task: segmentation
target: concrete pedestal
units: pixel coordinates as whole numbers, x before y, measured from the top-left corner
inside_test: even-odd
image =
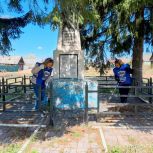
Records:
[[[84,100],[85,102],[84,95],[84,84],[83,80],[65,79],[54,79],[53,82],[53,101],[56,108],[65,109],[77,109],[84,108]]]

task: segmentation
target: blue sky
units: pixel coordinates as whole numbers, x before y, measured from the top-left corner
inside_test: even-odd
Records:
[[[12,52],[11,51],[10,55],[18,55],[25,56],[30,54],[34,54],[39,59],[43,59],[50,56],[52,57],[52,54],[53,52],[56,48],[57,40],[58,30],[52,32],[49,26],[45,26],[44,28],[40,28],[40,27],[35,25],[29,24],[28,26],[23,29],[24,34],[22,34],[20,38],[15,40],[12,40],[12,47],[16,50]]]

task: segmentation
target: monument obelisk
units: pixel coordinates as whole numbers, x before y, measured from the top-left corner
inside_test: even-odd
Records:
[[[72,24],[68,25],[70,26],[61,26],[59,31],[57,48],[54,52],[54,63],[53,86],[54,102],[56,106],[57,107],[65,109],[78,108],[83,108],[84,106],[84,81],[83,83],[84,75],[84,55],[82,50],[81,49],[80,33],[78,28],[77,28]]]
[[[54,78],[63,79],[83,79],[84,77],[84,57],[82,49],[81,51],[81,46],[79,29],[77,29],[73,26],[71,24],[71,27],[62,27],[59,31],[57,48],[54,52],[54,58],[55,62],[54,67]]]

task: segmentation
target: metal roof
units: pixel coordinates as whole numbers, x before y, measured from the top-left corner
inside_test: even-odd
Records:
[[[5,64],[12,65],[16,65],[20,63],[24,64],[24,60],[23,59],[21,56],[0,56],[0,64]]]

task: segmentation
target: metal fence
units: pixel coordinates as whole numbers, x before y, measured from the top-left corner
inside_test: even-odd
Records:
[[[41,86],[38,86],[38,93],[39,95],[37,101],[38,99],[38,110],[35,110],[34,107],[34,103],[36,99],[36,96],[34,96],[34,87],[30,80],[30,77],[23,76],[23,77],[10,78],[4,79],[6,78],[2,78],[0,86],[0,106],[1,116],[0,120],[5,120],[3,117],[5,113],[7,117],[9,112],[9,119],[11,115],[12,116],[12,120],[14,119],[13,117],[14,113],[16,117],[22,114],[22,118],[23,118],[31,114],[36,117],[37,115],[37,120],[42,115],[46,116],[45,117],[44,119],[46,118],[50,118],[50,124],[53,125],[52,114],[53,111],[50,111],[53,109],[52,104],[51,102],[50,104],[50,108],[44,108],[48,110],[46,113],[43,112],[44,110],[42,103],[42,90]],[[25,124],[21,125],[23,124],[18,125],[16,124],[12,124],[12,126],[20,127],[25,126]],[[0,126],[7,126],[7,125],[11,126],[11,124],[6,124],[7,118],[6,119],[5,124],[2,124],[1,122]],[[31,126],[35,126],[32,124],[26,124],[27,127]],[[44,89],[46,93],[49,91],[45,89]],[[36,126],[39,126],[39,124],[36,124]],[[52,92],[52,90],[48,90],[51,92]],[[31,98],[26,98],[27,96]]]
[[[137,111],[137,107],[141,105],[148,105],[152,106],[153,100],[153,83],[152,78],[148,79],[149,78],[144,78],[142,83],[140,86],[135,80],[135,82],[132,86],[124,87],[121,88],[129,88],[130,92],[128,96],[126,95],[119,95],[118,89],[120,88],[117,84],[113,76],[106,76],[98,77],[100,76],[96,77],[87,77],[87,78],[95,80],[98,82],[98,86],[97,90],[90,90],[88,87],[88,83],[85,84],[85,100],[84,117],[86,122],[88,122],[88,115],[91,113],[89,112],[92,108],[89,109],[88,102],[88,97],[89,93],[97,93],[98,97],[97,114],[101,113],[100,106],[103,102],[101,99],[103,96],[107,97],[111,97],[118,98],[122,97],[137,98],[143,100],[143,102],[147,102],[148,103],[132,104],[125,104],[117,103],[113,105],[119,106],[126,105],[130,105],[134,107],[135,107],[135,112]],[[7,78],[7,79],[3,78],[0,82],[0,103],[2,107],[1,111],[7,111],[7,109],[6,105],[10,103],[16,103],[21,104],[25,103],[24,99],[17,102],[14,100],[30,92],[33,93],[33,86],[31,82],[30,81],[30,77],[22,76],[24,77],[11,78]],[[44,92],[49,92],[50,96],[50,106],[49,108],[50,122],[53,126],[53,122],[55,114],[55,106],[53,102],[54,93],[53,92],[53,87],[52,82],[50,86],[49,85],[49,89]],[[41,93],[42,91],[41,87],[39,87],[39,99],[38,97],[39,105],[39,110],[37,111],[41,111],[42,97]],[[34,111],[31,109],[29,110],[25,110],[28,111]]]
[[[92,77],[86,77],[89,79],[97,80],[98,84],[98,86],[97,90],[89,90],[88,85],[88,83],[86,83],[85,88],[85,116],[87,123],[88,121],[88,115],[90,114],[88,106],[88,97],[90,93],[97,93],[98,97],[97,108],[97,114],[105,114],[101,109],[100,111],[100,105],[103,105],[103,102],[102,97],[106,97],[107,99],[112,98],[118,98],[122,97],[135,98],[139,99],[143,102],[139,103],[120,103],[119,101],[114,103],[107,103],[118,107],[125,106],[129,106],[134,107],[135,113],[136,114],[139,106],[153,106],[153,83],[152,78],[143,78],[141,85],[133,79],[134,80],[132,85],[130,86],[121,86],[123,87],[118,86],[113,76],[105,76],[99,77],[99,76],[94,78]],[[129,88],[130,90],[129,94],[127,95],[120,95],[118,89],[119,91],[119,88],[125,89],[123,88]],[[110,112],[112,113],[107,112],[106,114],[120,114],[122,113],[116,112]]]

